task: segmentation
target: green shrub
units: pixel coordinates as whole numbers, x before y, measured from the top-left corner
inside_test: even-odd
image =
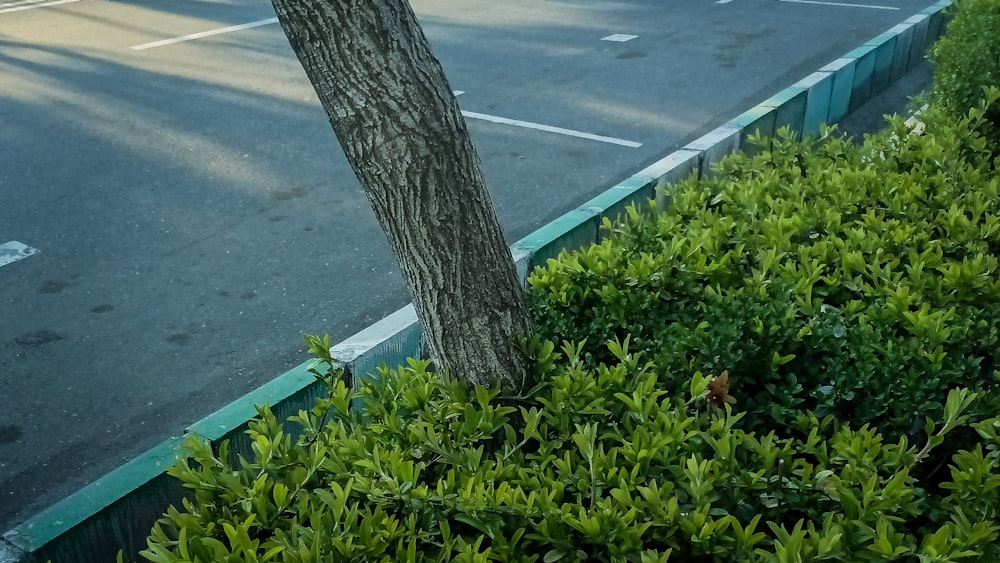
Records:
[[[963,412],[974,398],[969,391],[952,391],[940,425],[927,421],[927,437],[919,448],[902,439],[890,444],[870,426],[852,429],[806,414],[795,420],[803,439],[738,430],[739,417],[720,399],[719,381],[696,375],[687,386],[687,402],[660,391],[658,370],[628,350],[628,342],[608,344],[614,363],[588,368],[577,346],[566,345],[560,356],[549,343],[538,348],[540,385],[525,397],[499,398],[496,391],[448,380],[428,371],[424,361],[383,373],[356,395],[339,380],[322,345],[312,346],[323,358],[331,396],[293,419],[305,432],[293,440],[264,406],[249,431],[255,456],[232,467],[225,444],[218,453],[197,438],[187,441],[194,462],[182,461],[168,471],[194,492],[181,509],[171,508],[154,529],[143,556],[152,562],[277,561],[744,561],[985,561],[999,558],[997,520],[999,417],[979,425],[982,445],[953,459],[952,475],[938,496],[920,488],[911,473],[948,434],[967,423]],[[364,406],[357,412],[346,407],[357,398]]]
[[[972,108],[978,107],[984,95],[984,88],[1000,87],[1000,3],[995,0],[957,0],[953,8],[954,17],[947,26],[946,34],[933,45],[928,54],[935,67],[932,92],[932,101],[955,116],[963,116]],[[982,132],[990,140],[994,156],[1000,155],[1000,103],[994,102],[988,107],[985,120],[981,123]]]
[[[926,134],[911,136],[900,118],[885,132],[857,145],[826,132],[820,140],[801,142],[783,136],[755,156],[735,155],[721,162],[713,179],[687,181],[670,189],[671,208],[662,213],[632,209],[621,225],[604,224],[610,236],[598,245],[562,255],[531,275],[529,296],[536,330],[544,339],[589,342],[584,351],[596,362],[611,360],[601,343],[631,335],[633,345],[664,372],[661,382],[670,393],[680,388],[690,373],[728,373],[749,428],[782,428],[804,410],[833,415],[854,427],[874,423],[892,439],[916,433],[924,416],[938,416],[947,390],[964,386],[985,390],[995,386],[1000,298],[1000,176],[987,166],[990,156],[978,127],[980,112],[957,121],[934,109],[925,113]],[[976,408],[981,415],[993,413],[998,403],[992,394]]]

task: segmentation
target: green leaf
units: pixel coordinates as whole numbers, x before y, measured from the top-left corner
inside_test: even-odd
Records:
[[[285,550],[285,546],[276,546],[269,549],[265,552],[261,558],[262,563],[273,560]]]
[[[272,491],[272,496],[277,506],[280,508],[287,506],[288,495],[290,491],[283,483],[276,483]]]
[[[493,538],[493,531],[480,519],[468,513],[460,513],[453,516],[454,520],[468,524],[483,534],[488,537]]]

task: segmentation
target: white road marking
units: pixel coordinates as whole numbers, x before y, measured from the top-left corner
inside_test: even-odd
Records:
[[[24,1],[6,2],[0,2],[0,13],[4,13],[18,11],[40,8],[58,5],[79,1],[80,0],[22,0]]]
[[[17,241],[10,241],[0,245],[0,267],[1,267],[38,253],[40,251]]]
[[[573,130],[495,116],[462,110],[462,115],[467,118],[476,119],[502,124],[538,130],[548,132],[570,136],[634,148],[642,147],[641,143],[610,137],[597,135]]]
[[[896,7],[877,5],[872,5],[823,1],[817,0],[778,0],[782,2],[806,4],[812,4],[859,8],[890,10],[900,10]]]
[[[731,2],[734,0],[717,0],[716,4],[726,4]]]
[[[170,45],[202,38],[268,25],[278,23],[278,18],[271,18],[233,26],[231,26],[207,31],[143,44],[130,47],[133,50],[142,50]]]
[[[603,136],[562,128],[529,122],[510,119],[472,112],[462,111],[464,116],[471,119],[478,119],[503,124],[533,129],[635,148],[642,147],[641,143],[610,137]],[[254,22],[168,39],[152,42],[131,47],[132,50],[141,50],[169,45],[215,35],[277,23],[277,17]],[[604,40],[623,42],[638,37],[633,35],[612,35]],[[454,95],[458,96],[466,92],[459,90],[454,90]]]
[[[637,35],[617,34],[613,34],[605,37],[600,40],[606,41],[617,42],[625,42],[629,41],[638,37]]]

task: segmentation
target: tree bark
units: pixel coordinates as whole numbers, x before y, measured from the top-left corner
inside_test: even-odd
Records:
[[[453,376],[486,386],[499,384],[508,392],[522,387],[529,363],[516,342],[529,333],[529,319],[513,261],[489,196],[481,164],[452,91],[407,0],[272,0],[278,19],[318,95],[338,139],[367,196],[396,257],[422,326],[433,361]]]

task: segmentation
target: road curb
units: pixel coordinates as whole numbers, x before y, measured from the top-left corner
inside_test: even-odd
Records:
[[[783,126],[801,135],[816,133],[823,122],[835,123],[905,74],[922,58],[928,46],[940,36],[950,0],[940,0],[806,77],[621,182],[513,244],[511,249],[522,283],[532,269],[565,250],[600,241],[600,227],[604,219],[614,220],[630,205],[658,197],[658,188],[693,175],[711,176],[713,163],[747,145],[749,135],[773,136]],[[119,549],[132,554],[145,547],[145,539],[153,524],[170,504],[178,504],[183,492],[178,482],[163,472],[178,456],[181,437],[173,437],[151,449],[4,534],[0,547],[0,563],[113,561]],[[307,370],[311,362],[305,362],[187,428],[184,434],[197,434],[218,443],[230,439],[233,454],[251,451],[245,432],[248,423],[257,413],[254,405],[269,404],[279,420],[311,407],[315,398],[326,392]],[[421,330],[411,304],[332,347],[332,354],[350,374],[368,375],[382,365],[404,364],[407,357],[419,356],[422,350]]]

